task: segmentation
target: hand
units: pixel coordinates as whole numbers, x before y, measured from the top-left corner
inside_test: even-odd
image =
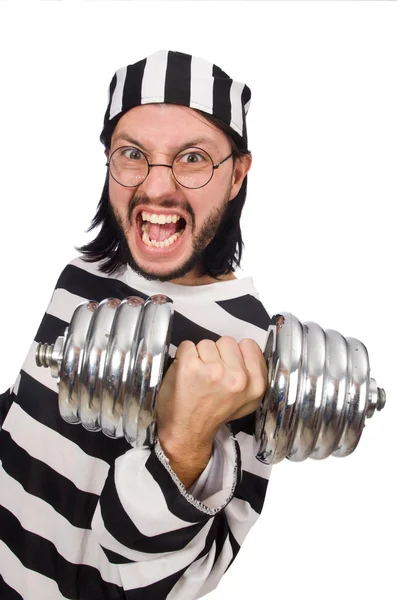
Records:
[[[156,418],[159,437],[176,437],[185,441],[189,440],[190,445],[198,448],[210,445],[216,432],[222,424],[254,412],[259,406],[266,388],[267,374],[266,363],[259,345],[253,339],[243,339],[239,344],[232,337],[221,337],[216,343],[209,340],[202,340],[196,347],[192,341],[183,341],[178,348],[173,362],[164,377],[156,401]]]

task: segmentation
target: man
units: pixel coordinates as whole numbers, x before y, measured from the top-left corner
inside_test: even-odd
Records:
[[[242,244],[239,220],[244,203],[251,156],[247,146],[246,114],[250,99],[250,88],[231,79],[219,67],[182,53],[162,51],[116,72],[111,82],[101,139],[104,144],[108,170],[103,193],[91,228],[101,226],[95,239],[79,250],[84,255],[71,261],[61,273],[50,303],[16,383],[0,399],[0,598],[5,599],[173,599],[194,600],[213,590],[237,554],[246,535],[262,510],[270,469],[255,459],[253,448],[254,416],[266,387],[266,366],[262,353],[271,319],[259,300],[251,278],[236,278],[233,267],[240,264]],[[113,439],[66,422],[59,415],[56,384],[49,371],[36,367],[35,352],[38,341],[52,342],[63,333],[76,307],[85,299],[145,297],[161,292],[173,299],[175,311],[170,350],[175,359],[164,378],[157,399],[157,433],[154,448],[132,448],[124,438]]]

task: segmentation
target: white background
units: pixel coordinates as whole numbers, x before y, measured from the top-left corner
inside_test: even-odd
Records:
[[[85,234],[101,194],[106,168],[99,136],[106,106],[108,85],[115,70],[165,48],[191,53],[211,61],[252,88],[252,100],[248,120],[249,140],[254,159],[243,221],[244,273],[253,275],[261,298],[270,313],[285,310],[363,341],[369,350],[372,375],[389,394],[386,409],[369,420],[357,450],[349,458],[295,463],[285,461],[274,467],[262,516],[248,536],[236,561],[210,599],[241,598],[249,593],[260,599],[396,599],[396,430],[396,239],[397,93],[396,87],[397,5],[391,2],[85,2],[2,2],[0,8],[1,213],[0,218],[1,317],[0,392],[12,386],[49,301],[56,279],[67,262],[77,255],[73,247],[91,239]]]

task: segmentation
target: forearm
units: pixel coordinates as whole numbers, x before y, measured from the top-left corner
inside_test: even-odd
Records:
[[[163,451],[169,462],[171,468],[186,488],[189,488],[198,478],[206,467],[211,456],[213,443],[213,438],[211,437],[206,440],[195,440],[179,434],[170,434],[160,430],[158,434],[159,441]]]

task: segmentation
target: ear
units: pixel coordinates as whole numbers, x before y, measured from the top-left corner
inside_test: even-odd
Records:
[[[106,157],[106,163],[107,161],[108,163],[110,154],[109,150],[107,150],[105,149],[104,153]]]
[[[236,197],[240,190],[244,179],[251,167],[252,163],[252,157],[251,153],[243,155],[242,157],[236,159],[232,179],[232,185],[231,190],[230,201]]]

